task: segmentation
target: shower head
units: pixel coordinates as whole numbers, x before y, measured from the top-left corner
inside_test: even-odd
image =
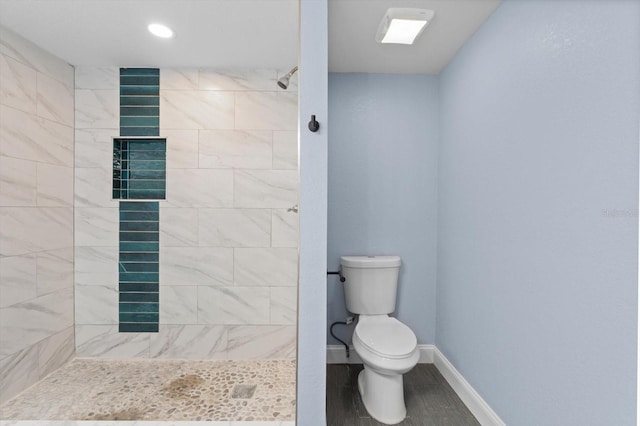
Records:
[[[279,87],[285,90],[287,90],[288,87],[290,82],[290,79],[294,73],[298,70],[298,66],[295,66],[284,76],[279,79],[277,83]]]

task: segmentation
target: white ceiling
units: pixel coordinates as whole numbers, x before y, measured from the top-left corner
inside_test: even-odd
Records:
[[[428,74],[439,74],[461,47],[499,5],[502,0],[331,0],[329,11],[329,69],[334,72],[405,73]],[[434,10],[436,15],[413,45],[380,44],[375,41],[375,35],[380,21],[389,7],[408,7]]]
[[[98,66],[219,67],[245,67],[290,68],[297,63],[298,43],[298,0],[0,0],[0,23],[74,65]],[[147,32],[148,23],[161,22],[171,27],[175,33],[174,39],[160,39]]]
[[[0,0],[0,24],[5,26],[76,66],[231,67],[255,67],[287,69],[297,63],[298,41],[298,0]],[[439,73],[461,46],[499,4],[499,0],[330,0],[330,54],[329,63],[330,71],[341,72],[398,73]],[[374,39],[378,24],[388,7],[418,7],[436,10],[436,16],[414,46],[379,45]],[[147,25],[153,22],[161,22],[171,26],[177,35],[169,40],[158,39],[147,32]]]

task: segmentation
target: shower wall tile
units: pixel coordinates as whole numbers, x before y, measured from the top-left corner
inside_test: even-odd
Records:
[[[297,132],[293,131],[273,131],[273,169],[278,170],[297,170],[298,164],[298,155]]]
[[[214,359],[226,359],[227,335],[226,327],[222,326],[196,325],[172,325],[168,326],[161,326],[160,331],[150,337],[150,357],[153,358],[205,359],[209,360]]]
[[[160,285],[196,285],[221,286],[233,284],[233,249],[227,248],[202,248],[180,247],[160,247]]]
[[[117,246],[107,247],[76,246],[75,251],[75,276],[74,280],[76,285],[99,285],[116,286],[118,282],[118,270],[117,266],[119,250]]]
[[[59,365],[75,351],[73,341],[59,336],[65,330],[70,330],[73,324],[73,182],[74,148],[73,125],[74,118],[73,67],[0,26],[0,384],[0,403],[7,400]]]
[[[198,295],[197,286],[160,286],[160,324],[170,324],[174,325],[183,324],[197,324],[197,307]]]
[[[14,256],[42,250],[42,241],[38,241],[38,235],[30,226],[37,226],[39,213],[36,209],[12,207],[2,207],[0,210],[0,256]]]
[[[206,324],[249,324],[254,325],[269,324],[269,289],[261,287],[215,287],[199,286],[198,291],[198,322]],[[216,309],[211,309],[212,305]]]
[[[198,298],[197,302],[198,306],[197,321],[200,324],[225,324],[226,316],[225,316],[223,295],[224,295],[223,289],[209,286],[198,286]]]
[[[73,86],[66,85],[42,73],[37,73],[37,115],[43,118],[63,124],[72,127],[74,124],[74,95]]]
[[[227,324],[241,324],[254,325],[269,324],[269,311],[270,307],[269,300],[269,289],[258,287],[228,287],[223,289],[225,293],[223,294],[225,322]]]
[[[208,130],[200,131],[199,142],[199,168],[232,168],[255,169],[272,169],[272,131],[267,131]]]
[[[0,206],[35,206],[37,201],[37,163],[30,161],[7,157],[0,156]]]
[[[117,202],[112,199],[112,171],[106,168],[81,168],[77,167],[75,170],[75,208],[98,207],[106,207],[117,208]]]
[[[75,246],[118,246],[119,215],[118,207],[114,208],[75,208]]]
[[[234,194],[233,189],[234,182],[232,170],[181,169],[169,169],[167,172],[167,199],[163,204],[167,206],[176,207],[232,207]]]
[[[198,90],[199,74],[198,69],[177,68],[163,68],[160,73],[160,87],[164,90]]]
[[[28,254],[21,256],[0,257],[0,309],[37,297],[37,291],[36,254]]]
[[[40,208],[0,207],[0,256],[11,256],[73,246],[73,221],[72,208],[44,207]]]
[[[111,171],[113,166],[113,137],[117,136],[119,131],[115,128],[110,129],[75,129],[75,168],[98,168],[107,169]]]
[[[0,27],[0,53],[10,57],[18,61],[32,69],[52,77],[70,87],[74,87],[74,68],[70,65],[53,55],[43,50],[31,42],[4,27]]]
[[[234,284],[241,286],[295,286],[297,283],[298,268],[297,261],[297,250],[293,248],[236,248],[234,251]]]
[[[70,361],[75,356],[74,326],[70,326],[64,330],[45,339],[37,344],[38,352],[38,368],[39,378],[41,379],[63,365]]]
[[[236,94],[235,113],[235,129],[260,130],[296,130],[297,126],[297,94],[273,91],[275,92],[239,92]]]
[[[218,68],[214,69],[201,69],[199,73],[199,90],[209,90],[232,91],[238,92],[245,91],[275,91],[277,87],[277,71],[274,69],[250,69],[228,68]]]
[[[290,92],[288,90],[285,92],[278,92],[278,100],[281,104],[283,115],[279,118],[282,120],[280,126],[283,128],[279,129],[274,128],[274,130],[290,130],[298,132],[298,93],[294,91]],[[297,80],[297,75],[294,79],[294,84]]]
[[[271,247],[289,247],[294,248],[298,246],[299,234],[299,218],[298,214],[292,211],[284,210],[277,210],[275,208],[272,212],[272,217],[271,230],[272,234],[271,239]]]
[[[198,245],[198,209],[192,208],[165,208],[160,210],[160,245],[163,247],[193,247]]]
[[[112,89],[75,89],[75,129],[111,129],[119,127],[119,91]]]
[[[75,303],[76,307],[75,316],[75,324],[89,325],[106,324],[118,324],[118,288],[114,285],[91,285],[87,286],[79,285],[75,285]]]
[[[168,129],[234,129],[234,112],[233,108],[235,97],[234,92],[224,92],[189,90],[160,90],[160,127]]]
[[[198,169],[198,146],[199,130],[188,130],[162,129],[161,136],[167,139],[167,169]]]
[[[297,303],[297,287],[270,287],[270,324],[296,325]]]
[[[198,228],[198,237],[200,246],[229,247],[269,247],[271,228],[271,212],[267,209],[199,209]]]
[[[48,294],[4,308],[0,309],[0,357],[7,356],[31,346],[43,339],[73,325],[73,289],[65,289],[60,291]]]
[[[234,203],[235,207],[257,208],[288,208],[298,203],[298,179],[296,171],[287,171],[271,170],[267,171],[257,170],[236,170],[234,173]]]
[[[102,186],[109,188],[112,163],[112,138],[118,135],[117,94],[108,91],[118,92],[117,69],[78,68],[76,85],[76,110],[81,110],[77,116],[75,197],[76,219],[75,281],[77,315],[82,322],[76,326],[78,356],[236,359],[294,357],[295,350],[298,214],[285,211],[298,203],[297,152],[297,110],[296,75],[291,80],[290,91],[282,91],[276,87],[278,71],[274,69],[244,70],[214,69],[160,69],[160,136],[166,138],[167,174],[166,200],[160,201],[159,305],[160,325],[158,333],[118,333],[115,324],[106,324],[106,297],[117,284],[118,219],[108,194],[103,196]],[[112,301],[114,313],[118,310],[117,301]]]
[[[231,326],[228,330],[228,334],[227,355],[229,359],[255,359],[294,358],[296,349],[296,326]]]
[[[36,253],[37,265],[37,291],[39,296],[49,293],[67,288],[73,288],[74,258],[74,251],[72,247]]]
[[[7,56],[0,54],[0,103],[32,114],[36,113],[37,84],[36,79],[37,72],[31,68]]]
[[[37,163],[37,205],[45,207],[72,207],[73,203],[74,189],[73,191],[74,172],[73,168],[66,166],[53,165],[42,163]]]
[[[119,90],[119,67],[104,67],[100,68],[96,67],[75,67],[75,89],[106,89]]]
[[[76,338],[76,355],[80,357],[128,358],[149,358],[150,333],[118,333],[118,325],[75,325]]]
[[[0,359],[0,382],[2,385],[0,388],[0,403],[1,405],[39,380],[38,368],[38,349],[36,344],[27,348]]]
[[[73,167],[73,128],[0,104],[0,155],[52,164],[64,165]]]

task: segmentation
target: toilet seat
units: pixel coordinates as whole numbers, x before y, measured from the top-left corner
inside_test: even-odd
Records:
[[[417,338],[410,328],[395,318],[384,315],[378,316],[361,316],[357,325],[354,331],[355,336],[363,345],[368,350],[381,357],[395,359],[401,359],[409,357],[413,355],[417,346]]]

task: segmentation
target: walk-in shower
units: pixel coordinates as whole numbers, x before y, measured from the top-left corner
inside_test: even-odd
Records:
[[[10,135],[0,152],[0,223],[0,274],[0,421],[80,421],[109,420],[261,422],[293,424],[296,407],[295,387],[298,260],[298,196],[298,97],[295,83],[284,92],[275,84],[297,60],[297,1],[202,2],[194,0],[150,6],[146,0],[129,0],[127,14],[117,15],[117,32],[97,28],[111,9],[108,2],[70,2],[53,0],[33,9],[34,0],[15,2],[0,0],[0,61],[2,68],[0,107],[0,133]],[[175,39],[158,40],[136,26],[151,12],[177,29]],[[266,19],[259,37],[243,28],[247,14],[285,16],[283,20]],[[79,35],[91,49],[65,50]],[[64,9],[65,19],[44,19]],[[230,24],[222,34],[216,20]],[[90,31],[79,24],[96,20]],[[207,38],[195,28],[213,31]],[[91,37],[108,33],[98,42]],[[207,26],[196,23],[207,16]],[[285,34],[286,43],[274,37]]]

